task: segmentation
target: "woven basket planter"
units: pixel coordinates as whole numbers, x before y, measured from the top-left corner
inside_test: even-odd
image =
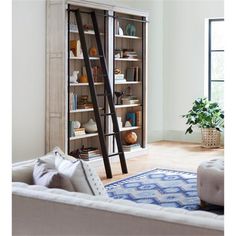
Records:
[[[202,137],[202,147],[207,148],[219,148],[220,146],[220,132],[214,128],[203,128],[201,129]]]

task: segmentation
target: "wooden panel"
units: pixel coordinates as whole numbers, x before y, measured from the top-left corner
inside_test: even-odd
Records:
[[[50,117],[50,123],[49,140],[50,140],[48,149],[51,150],[56,146],[60,147],[63,151],[65,151],[65,147],[64,142],[65,144],[64,135],[65,130],[64,127],[63,120],[61,116],[57,117]]]
[[[57,1],[53,0],[47,0],[47,19],[46,23],[47,27],[47,42],[46,46],[47,56],[46,61],[47,59],[46,92],[46,152],[50,151],[56,145],[65,151],[65,137],[67,130],[65,126],[65,106],[66,102],[65,89],[65,68],[66,70],[65,62],[65,58],[66,54],[65,51],[66,46],[65,33],[65,3],[61,0]]]
[[[49,97],[49,108],[50,112],[57,113],[64,113],[65,109],[65,98],[64,85],[65,87],[64,80],[65,80],[64,75],[64,64],[62,58],[50,58],[49,61],[49,67],[50,65],[49,71],[49,75],[50,79],[49,84],[49,88],[50,92]]]
[[[47,31],[48,35],[47,36],[49,37],[47,51],[49,53],[64,52],[66,42],[65,37],[64,31],[65,19],[65,6],[63,3],[63,1],[59,1],[58,4],[48,4],[47,15]]]

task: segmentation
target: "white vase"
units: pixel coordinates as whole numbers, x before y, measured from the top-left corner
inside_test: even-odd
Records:
[[[76,129],[80,128],[81,125],[79,121],[74,121],[74,129]]]
[[[85,129],[86,133],[93,133],[97,132],[97,126],[95,121],[91,118],[87,123],[83,124],[83,126]]]

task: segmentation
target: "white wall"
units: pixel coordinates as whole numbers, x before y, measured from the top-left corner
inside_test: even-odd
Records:
[[[45,0],[36,0],[32,1],[22,0],[13,0],[12,6],[13,16],[12,22],[13,26],[12,30],[13,34],[12,45],[12,63],[13,75],[12,82],[13,88],[12,92],[13,96],[12,125],[12,147],[13,161],[16,161],[30,159],[44,153],[45,147],[45,12]]]
[[[181,116],[189,110],[195,98],[204,96],[204,27],[206,18],[217,17],[224,17],[224,5],[223,1],[205,0],[204,1],[196,0],[189,1],[185,0],[170,0],[164,1],[163,10],[163,53],[164,101],[164,139],[168,140],[191,141],[200,141],[200,134],[196,133],[191,135],[185,135],[184,132],[186,128],[185,121]]]
[[[13,0],[13,93],[13,161],[26,160],[44,154],[45,150],[45,42],[46,32],[45,28],[46,0]],[[148,130],[148,141],[154,141],[162,138],[163,117],[162,110],[163,103],[162,82],[162,1],[122,1],[117,0],[105,1],[96,1],[100,3],[106,3],[114,5],[125,6],[136,8],[145,9],[150,11],[150,28],[149,49],[149,72],[149,92],[148,113],[153,115],[149,115]]]
[[[199,96],[203,96],[204,72],[204,18],[211,17],[223,16],[223,1],[193,1],[131,0],[97,0],[97,2],[148,10],[150,13],[149,36],[149,54],[148,101],[148,141],[150,142],[162,139],[177,140],[195,140],[193,136],[184,136],[185,125],[183,119],[179,116],[185,113],[190,107],[193,99]],[[45,151],[45,36],[45,19],[46,9],[45,0],[13,0],[13,83],[13,161],[25,160],[42,155]]]

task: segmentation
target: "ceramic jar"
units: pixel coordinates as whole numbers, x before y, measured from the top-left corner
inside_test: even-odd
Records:
[[[91,118],[87,123],[83,124],[83,126],[85,129],[86,133],[93,133],[97,132],[97,126],[95,121]]]

